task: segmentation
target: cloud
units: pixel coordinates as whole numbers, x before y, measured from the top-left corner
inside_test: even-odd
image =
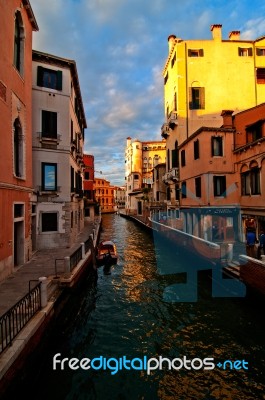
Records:
[[[241,29],[242,34],[241,35],[242,39],[251,40],[253,40],[263,35],[265,35],[265,19],[264,17],[260,17],[258,18],[249,20],[245,23]]]
[[[34,33],[33,48],[76,61],[88,128],[85,134],[85,151],[95,156],[96,169],[104,171],[113,183],[124,184],[124,152],[127,136],[141,140],[161,140],[160,128],[164,121],[164,112],[163,99],[164,93],[162,72],[168,53],[167,38],[171,33],[183,39],[211,39],[210,24],[223,23],[223,37],[228,37],[228,31],[241,29],[241,37],[253,39],[265,34],[264,17],[264,4],[259,0],[253,0],[250,5],[247,0],[233,0],[225,3],[221,0],[200,2],[193,0],[178,1],[168,0],[31,0],[31,5],[39,26],[39,32]]]

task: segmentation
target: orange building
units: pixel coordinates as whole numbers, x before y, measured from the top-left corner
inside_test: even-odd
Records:
[[[85,166],[84,169],[84,177],[83,181],[84,193],[84,200],[85,218],[91,220],[95,219],[94,218],[95,212],[95,204],[96,206],[94,191],[94,156],[92,155],[84,154],[83,157],[83,161]]]
[[[32,216],[35,210],[31,203],[32,193],[32,80],[32,32],[39,30],[29,0],[11,0],[0,4],[0,35],[2,39],[0,65],[0,113],[1,117],[0,146],[2,150],[0,161],[0,281],[11,274],[14,267],[25,263],[31,256],[32,249],[31,226],[34,222]]]
[[[180,202],[181,216],[184,222],[184,230],[208,240],[229,240],[237,239],[244,241],[248,221],[252,220],[256,229],[256,234],[265,229],[265,212],[264,208],[265,200],[265,122],[264,118],[265,108],[265,103],[233,115],[233,110],[224,110],[221,114],[223,118],[223,124],[220,128],[208,127],[202,127],[198,130],[179,146],[180,180]]]
[[[95,198],[99,205],[102,213],[112,213],[116,211],[115,208],[115,191],[116,187],[115,186],[111,186],[109,181],[106,180],[101,178],[95,178],[94,183],[94,188]]]

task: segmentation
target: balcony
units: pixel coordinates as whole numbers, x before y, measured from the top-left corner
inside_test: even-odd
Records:
[[[170,131],[168,123],[164,123],[161,127],[161,136],[166,139],[167,139],[170,134]]]
[[[83,198],[84,194],[84,191],[81,189],[74,188],[76,189],[74,189],[75,195],[75,197],[79,198]]]
[[[168,116],[168,120],[167,122],[170,129],[174,129],[178,124],[178,118],[177,111],[171,111],[169,115]]]
[[[58,186],[54,189],[51,188],[50,190],[41,186],[37,186],[36,189],[37,194],[38,196],[42,196],[57,197],[61,191],[61,186]]]
[[[177,183],[179,180],[179,175],[178,177],[179,171],[179,169],[177,168],[172,168],[169,172],[165,173],[166,174],[162,176],[162,181],[166,184],[170,184]]]
[[[59,144],[59,143],[61,139],[61,135],[55,132],[56,133],[44,132],[37,132],[38,136],[41,143],[50,144]]]

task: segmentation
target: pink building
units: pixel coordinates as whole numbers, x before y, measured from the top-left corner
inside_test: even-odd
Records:
[[[261,229],[265,229],[265,179],[264,175],[265,155],[265,122],[263,118],[265,111],[265,103],[233,115],[233,110],[224,110],[221,115],[223,116],[223,125],[219,128],[202,127],[198,130],[179,146],[180,184],[180,209],[186,231],[209,240],[221,240],[230,241],[235,239],[244,240],[248,221],[254,220],[257,236]]]

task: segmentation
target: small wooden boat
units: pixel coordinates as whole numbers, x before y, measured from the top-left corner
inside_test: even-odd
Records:
[[[116,246],[113,242],[109,240],[110,241],[102,241],[99,245],[97,249],[97,253],[96,257],[97,263],[98,266],[107,265],[109,266],[117,263],[118,257]]]

